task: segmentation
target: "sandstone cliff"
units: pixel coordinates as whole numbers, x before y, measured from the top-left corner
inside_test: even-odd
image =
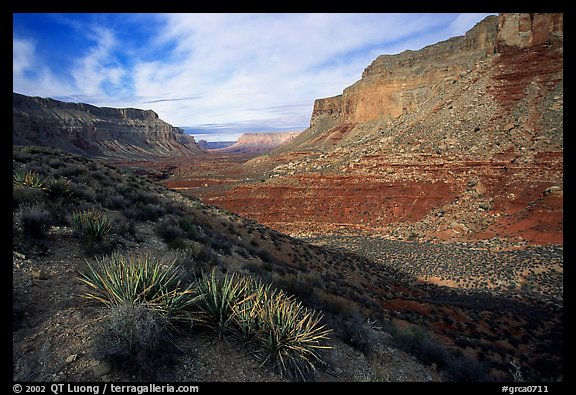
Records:
[[[415,51],[405,51],[396,55],[381,55],[366,68],[360,80],[346,89],[339,96],[315,100],[309,128],[295,142],[302,148],[307,146],[328,148],[347,140],[353,142],[366,135],[366,129],[358,126],[372,123],[372,129],[383,129],[403,116],[428,108],[433,102],[437,109],[453,107],[453,100],[464,93],[463,89],[470,90],[470,84],[483,85],[485,96],[478,98],[475,107],[491,102],[495,97],[503,107],[513,103],[506,103],[512,94],[532,101],[549,102],[558,96],[558,83],[562,85],[563,43],[563,14],[502,14],[484,19],[463,36],[456,37]],[[464,115],[460,122],[473,121],[476,127],[497,128],[518,122],[518,115],[503,118],[496,110],[493,114],[488,114],[482,119],[474,119],[475,114]],[[539,117],[543,119],[558,118],[547,106]],[[427,131],[413,138],[426,140],[431,138]],[[540,126],[524,125],[531,130]],[[557,132],[554,141],[559,142]]]
[[[185,135],[183,131],[161,120],[154,111],[129,108],[118,109],[114,108],[98,107],[82,103],[68,103],[47,98],[33,97],[13,93],[13,145],[37,145],[53,147],[88,156],[116,158],[136,158],[182,156],[187,156],[199,151],[193,137]]]
[[[290,132],[270,132],[248,133],[242,134],[234,144],[224,148],[213,150],[212,151],[224,153],[262,153],[267,152],[291,141],[301,132],[298,131],[294,131]]]

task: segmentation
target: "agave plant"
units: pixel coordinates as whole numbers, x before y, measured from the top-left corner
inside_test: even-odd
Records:
[[[310,373],[316,369],[316,365],[324,363],[319,351],[330,347],[320,344],[327,339],[331,330],[321,324],[322,315],[305,307],[298,301],[282,292],[276,292],[259,311],[259,319],[261,327],[256,338],[256,351],[261,357],[263,365],[269,362],[276,366],[280,374],[303,380],[307,379]]]
[[[37,173],[30,170],[25,172],[13,172],[13,181],[22,186],[42,189],[45,187],[46,183],[45,179]]]
[[[136,304],[144,304],[169,323],[174,324],[180,322],[191,323],[191,309],[198,301],[200,297],[191,285],[183,286],[180,280],[180,275],[174,263],[166,264],[162,261],[154,259],[149,254],[125,256],[117,253],[97,259],[94,265],[88,264],[88,271],[80,274],[79,279],[90,287],[90,291],[83,294],[84,298],[96,300],[109,307],[115,306],[127,303]]]
[[[277,367],[280,374],[304,380],[315,370],[316,365],[324,363],[319,351],[330,347],[321,344],[327,339],[331,330],[321,324],[321,315],[305,307],[298,301],[280,290],[272,288],[271,284],[266,284],[248,277],[240,277],[234,274],[218,276],[213,272],[202,278],[198,284],[199,291],[204,297],[200,304],[202,315],[201,322],[215,331],[220,339],[230,332],[237,338],[246,342],[262,361],[262,365],[269,363]]]
[[[112,227],[109,221],[101,212],[93,210],[87,210],[83,211],[76,211],[71,214],[71,222],[74,228],[81,239],[87,242],[99,241],[104,239],[110,232]]]
[[[243,295],[238,302],[233,305],[234,323],[232,330],[236,338],[249,343],[253,342],[262,327],[260,318],[262,314],[261,312],[268,304],[269,299],[274,297],[276,290],[272,288],[271,284],[266,284],[256,280],[247,280]]]
[[[223,339],[234,323],[235,306],[244,299],[245,291],[248,283],[246,279],[235,275],[217,276],[214,268],[210,274],[202,277],[198,282],[198,291],[203,297],[198,306],[200,311],[199,320],[203,325],[212,329],[216,334],[219,340]]]

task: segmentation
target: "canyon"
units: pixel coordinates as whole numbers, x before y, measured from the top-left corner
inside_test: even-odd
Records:
[[[418,50],[380,56],[365,69],[361,79],[338,96],[315,100],[309,127],[288,142],[269,153],[251,158],[211,157],[228,165],[212,170],[197,162],[178,165],[164,185],[191,193],[207,202],[247,216],[293,236],[344,235],[369,235],[375,237],[439,242],[480,241],[497,248],[514,248],[534,244],[563,244],[563,14],[502,14],[486,18],[465,34]]]
[[[516,363],[531,381],[563,380],[563,14],[503,14],[484,19],[466,34],[418,50],[379,56],[365,69],[360,80],[333,97],[316,99],[312,107],[309,127],[269,151],[247,149],[258,137],[247,134],[235,147],[200,151],[192,137],[183,136],[178,129],[161,122],[152,111],[101,109],[119,120],[111,131],[102,133],[106,118],[88,105],[53,103],[52,99],[26,99],[14,94],[14,145],[47,145],[47,141],[57,142],[58,148],[104,158],[116,166],[147,175],[172,191],[194,198],[194,217],[207,234],[218,234],[207,241],[221,270],[249,272],[277,284],[333,316],[335,327],[345,328],[356,309],[379,325],[392,322],[404,328],[424,327],[461,356],[471,357],[487,366],[489,380],[510,381],[510,363]],[[160,250],[163,242],[152,237],[144,243],[133,241]],[[150,221],[142,221],[138,228],[142,234],[153,234]],[[141,133],[132,136],[127,125],[134,125]],[[18,152],[23,167],[28,153]]]

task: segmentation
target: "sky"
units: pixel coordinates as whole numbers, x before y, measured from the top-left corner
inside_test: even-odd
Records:
[[[243,132],[303,130],[308,127],[315,99],[337,95],[361,78],[363,70],[379,55],[418,49],[465,33],[490,13],[446,14],[380,14],[291,13],[283,14],[108,14],[96,13],[74,14],[51,14],[15,13],[13,17],[13,91],[30,96],[50,97],[57,100],[86,103],[106,107],[152,109],[163,120],[194,135],[197,140],[220,141],[236,140]]]

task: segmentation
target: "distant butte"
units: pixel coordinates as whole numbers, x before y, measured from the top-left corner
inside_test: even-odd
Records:
[[[293,140],[301,131],[292,131],[290,132],[263,132],[245,133],[241,135],[235,143],[229,146],[212,150],[213,152],[224,153],[242,153],[246,154],[251,153],[264,153],[272,150]]]

